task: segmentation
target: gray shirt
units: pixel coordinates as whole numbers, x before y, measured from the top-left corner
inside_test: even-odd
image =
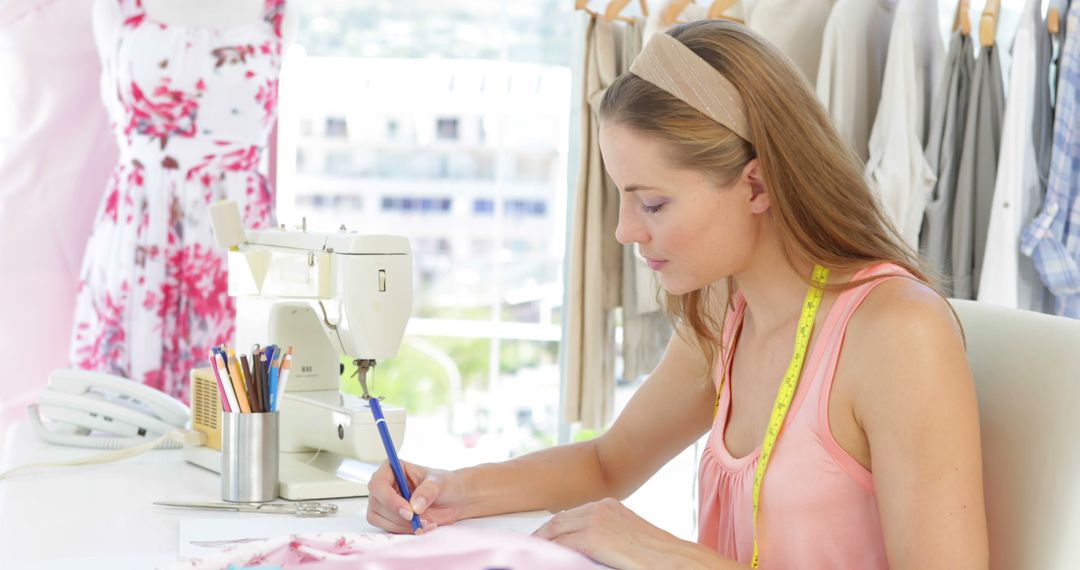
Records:
[[[952,220],[952,265],[953,297],[965,299],[975,299],[978,291],[978,283],[989,223],[995,184],[1004,110],[1004,91],[1002,73],[998,55],[998,46],[985,47],[976,64],[958,173]]]
[[[946,281],[941,285],[947,295],[951,295],[952,288],[951,241],[951,230],[954,192],[963,142],[975,62],[972,46],[972,38],[956,32],[952,37],[946,59],[944,79],[933,103],[929,136],[927,146],[927,160],[938,178],[928,202],[920,238],[920,250],[932,269],[938,272]]]

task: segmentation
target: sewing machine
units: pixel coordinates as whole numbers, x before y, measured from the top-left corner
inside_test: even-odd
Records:
[[[357,364],[357,375],[346,380],[361,383],[377,361],[396,356],[412,306],[412,270],[410,246],[405,237],[386,235],[362,235],[342,229],[336,233],[308,232],[305,227],[297,229],[244,230],[236,203],[227,200],[210,206],[214,232],[220,246],[228,247],[228,293],[235,298],[237,309],[236,339],[238,351],[245,351],[256,343],[293,347],[293,365],[280,406],[280,497],[303,500],[367,495],[366,479],[386,455],[366,400],[341,393],[342,355]],[[396,446],[403,441],[405,410],[383,404],[384,414]]]

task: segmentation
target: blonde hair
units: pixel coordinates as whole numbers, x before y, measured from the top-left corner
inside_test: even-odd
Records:
[[[729,79],[743,99],[754,145],[743,139],[674,96],[631,73],[623,74],[607,89],[599,111],[603,121],[611,121],[666,143],[669,161],[678,167],[703,171],[724,187],[736,181],[747,162],[756,157],[762,170],[781,247],[790,263],[794,254],[835,271],[851,271],[882,262],[891,262],[905,269],[922,282],[933,287],[914,250],[907,246],[872,194],[863,175],[860,160],[838,134],[826,112],[794,64],[764,39],[742,26],[726,20],[703,20],[676,27],[667,32]],[[713,365],[722,330],[723,317],[718,321],[706,310],[709,287],[681,295],[664,294],[664,306],[670,316],[688,327]],[[733,283],[729,276],[726,309],[731,306]],[[848,288],[867,282],[868,278],[829,288]]]

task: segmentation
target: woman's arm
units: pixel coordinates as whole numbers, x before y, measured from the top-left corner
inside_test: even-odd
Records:
[[[591,441],[550,448],[502,463],[486,464],[449,472],[401,462],[405,473],[415,487],[408,502],[400,495],[388,464],[382,465],[369,479],[368,522],[391,532],[410,532],[409,522],[414,512],[420,515],[425,526],[449,524],[463,519],[534,510],[559,511],[608,497],[626,497],[673,457],[707,430],[711,423],[715,391],[707,376],[704,353],[674,334],[657,368],[637,391],[609,432]]]
[[[622,570],[648,570],[660,568],[675,570],[683,569],[734,570],[747,567],[721,556],[714,550],[696,543],[682,540],[652,525],[631,511],[617,500],[608,498],[558,514],[536,531],[533,535],[555,542],[584,554],[608,566]]]
[[[988,568],[988,543],[983,494],[980,437],[976,394],[961,335],[946,301],[927,288],[904,279],[896,279],[878,286],[852,320],[845,343],[845,372],[859,379],[853,398],[855,418],[865,432],[869,446],[876,494],[891,569],[925,568]]]
[[[707,375],[707,366],[702,351],[676,334],[672,338],[657,368],[640,387],[610,430],[594,440],[546,449],[498,464],[487,464],[459,470],[463,498],[461,519],[512,512],[539,510],[558,511],[607,497],[624,498],[634,491],[663,465],[702,435],[711,425],[715,391]]]

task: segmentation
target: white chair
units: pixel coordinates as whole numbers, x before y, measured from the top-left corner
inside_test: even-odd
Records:
[[[1073,570],[1080,568],[1080,321],[967,301],[951,300],[965,330],[969,362],[974,374],[980,414],[985,491],[992,570],[1054,569]]]

